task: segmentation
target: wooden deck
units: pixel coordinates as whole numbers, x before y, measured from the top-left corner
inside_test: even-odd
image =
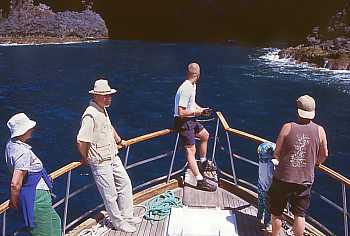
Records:
[[[185,205],[191,208],[213,208],[218,207],[221,209],[230,209],[236,216],[238,228],[238,234],[241,236],[247,235],[248,236],[261,236],[272,235],[265,231],[256,216],[257,214],[257,208],[242,199],[223,189],[219,188],[214,192],[205,192],[197,189],[196,190],[192,173],[187,172],[185,179],[185,188],[177,188],[173,190],[176,195],[182,197],[184,205]],[[141,224],[136,225],[137,231],[133,233],[126,233],[114,230],[112,230],[106,235],[111,236],[163,236],[167,229],[168,217],[167,219],[151,224],[148,220],[143,219]],[[280,235],[282,236],[286,235],[282,229]],[[138,216],[140,210],[134,214]]]

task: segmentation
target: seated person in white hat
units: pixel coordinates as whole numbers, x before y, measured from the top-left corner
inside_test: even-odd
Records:
[[[44,235],[61,236],[61,220],[57,213],[52,207],[51,192],[52,184],[47,173],[43,167],[43,165],[39,158],[35,155],[26,141],[31,138],[36,122],[31,120],[23,113],[19,113],[10,118],[7,125],[11,132],[11,136],[6,146],[5,153],[6,162],[9,169],[12,173],[10,207],[21,210],[23,215],[24,225],[30,232],[31,235]]]
[[[117,90],[110,88],[107,79],[101,78],[95,82],[94,89],[89,92],[93,94],[93,98],[82,116],[81,125],[77,138],[77,142],[78,148],[85,161],[90,165],[97,186],[110,219],[115,229],[125,232],[135,232],[136,228],[131,224],[136,224],[141,223],[142,219],[138,217],[133,217],[133,208],[132,187],[130,179],[118,155],[117,143],[125,147],[126,141],[120,138],[111,123],[106,108],[110,106],[112,99],[112,95]]]

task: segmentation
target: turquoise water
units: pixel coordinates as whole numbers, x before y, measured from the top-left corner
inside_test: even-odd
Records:
[[[217,111],[222,111],[231,127],[243,130],[274,141],[282,124],[295,119],[295,101],[300,95],[309,94],[316,99],[317,107],[316,122],[324,126],[328,134],[330,155],[326,165],[349,178],[350,111],[350,74],[345,72],[335,72],[311,68],[276,59],[276,48],[257,48],[229,45],[152,43],[133,41],[105,41],[97,43],[31,46],[16,46],[0,47],[0,152],[3,157],[4,147],[9,136],[6,121],[15,113],[24,112],[38,123],[34,135],[30,142],[34,151],[42,160],[46,169],[50,172],[80,158],[74,141],[79,127],[80,117],[90,98],[88,93],[97,77],[102,75],[108,78],[111,86],[118,89],[109,111],[112,122],[122,137],[127,139],[172,126],[173,102],[175,91],[185,78],[186,65],[194,60],[202,66],[201,77],[197,89],[197,101],[200,105],[210,107]],[[326,205],[315,194],[310,209],[310,214],[339,234],[343,232],[342,213]],[[130,162],[160,154],[171,150],[174,144],[174,135],[150,145],[141,145],[131,152]],[[337,182],[317,171],[314,189],[337,203],[341,203],[341,188]],[[87,197],[81,197],[70,205],[68,222],[79,215],[81,209],[94,208],[101,200],[95,189]],[[155,176],[167,173],[168,161],[153,165],[147,165],[139,171],[129,171],[134,186],[146,181],[145,176],[150,172]],[[231,143],[235,152],[255,161],[257,143],[246,142],[239,138],[232,138]],[[0,160],[0,201],[8,200],[10,176],[6,168],[4,158]],[[257,177],[257,168],[237,161],[236,166],[238,177],[256,182]],[[84,166],[74,176],[72,189],[91,181],[90,170]],[[219,150],[216,157],[219,167],[229,172],[229,161],[226,153]],[[8,232],[12,232],[17,225],[19,217],[14,211],[10,209],[8,220]],[[65,178],[60,178],[55,183],[55,191],[61,198],[65,191]],[[177,157],[176,165],[181,167],[185,160],[181,151]],[[221,130],[219,145],[227,149],[224,134]],[[215,123],[204,123],[211,134],[215,132]],[[62,214],[62,208],[57,209]],[[121,156],[126,155],[123,150]]]

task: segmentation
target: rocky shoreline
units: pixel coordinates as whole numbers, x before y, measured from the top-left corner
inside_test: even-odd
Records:
[[[97,40],[108,39],[108,30],[104,21],[99,14],[89,9],[87,9],[81,12],[74,12],[68,11],[55,13],[47,6],[43,4],[35,5],[34,4],[33,0],[20,0],[11,10],[6,18],[4,17],[0,17],[0,44],[46,44],[72,42],[83,42]]]
[[[307,38],[305,44],[301,44],[295,47],[289,47],[280,51],[279,56],[280,59],[290,59],[299,62],[307,62],[310,66],[325,68],[335,70],[350,70],[350,26],[349,22],[350,16],[348,18],[346,11],[344,10],[332,17],[329,23],[322,27],[315,27],[314,29]]]
[[[50,44],[54,44],[75,43],[92,42],[97,41],[104,40],[107,38],[83,38],[71,36],[60,38],[56,37],[42,36],[31,36],[11,37],[1,37],[0,35],[0,45],[33,45]]]

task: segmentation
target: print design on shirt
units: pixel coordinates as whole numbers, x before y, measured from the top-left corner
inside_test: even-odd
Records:
[[[297,143],[293,146],[295,147],[294,152],[295,153],[291,156],[291,160],[290,160],[292,167],[301,168],[306,167],[306,160],[305,156],[306,152],[306,146],[310,143],[310,139],[307,135],[303,134],[299,135],[297,135]]]

